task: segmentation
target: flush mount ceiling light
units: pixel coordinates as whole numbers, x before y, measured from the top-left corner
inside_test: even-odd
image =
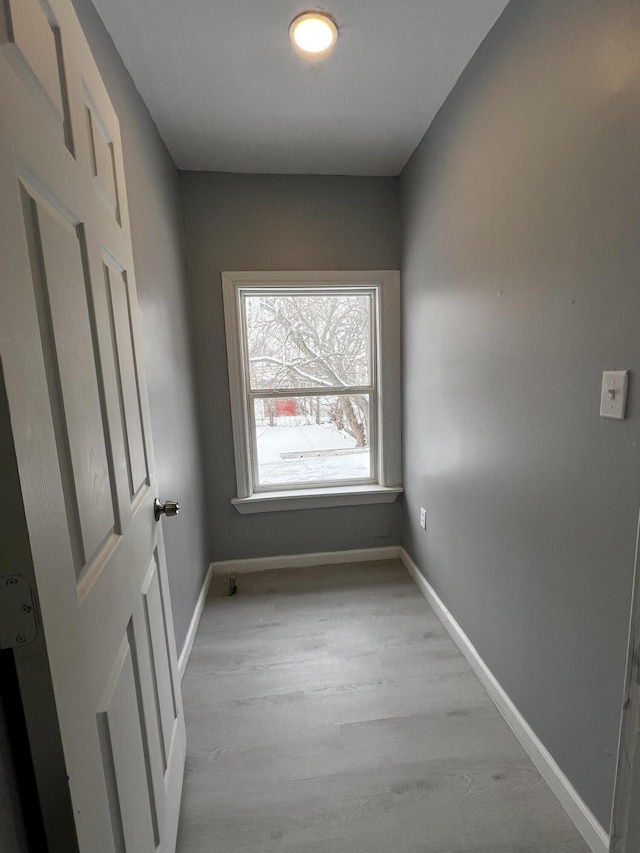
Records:
[[[337,40],[338,32],[337,26],[330,16],[320,12],[306,12],[295,17],[290,25],[289,32],[290,38],[296,50],[306,56],[321,57],[327,54],[332,48]]]

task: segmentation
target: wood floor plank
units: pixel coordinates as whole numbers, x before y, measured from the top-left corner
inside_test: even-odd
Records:
[[[205,792],[211,789],[217,790],[224,787],[234,791],[257,791],[274,786],[320,776],[327,776],[348,771],[348,756],[338,727],[310,729],[306,734],[304,750],[300,750],[298,742],[294,739],[281,740],[254,747],[239,743],[211,749],[188,757],[186,773],[190,785]]]
[[[236,669],[228,669],[225,663],[218,671],[208,660],[199,657],[190,671],[194,684],[194,694],[197,690],[197,682],[201,683],[203,691],[211,691],[211,677],[216,679],[216,695],[223,701],[229,702],[272,694],[287,693],[297,690],[309,691],[320,690],[345,684],[367,682],[380,678],[385,674],[379,655],[368,652],[352,655],[331,654],[327,651],[324,655],[302,661],[298,658],[290,659]]]
[[[237,595],[226,597],[226,578],[214,578],[183,683],[188,752],[177,853],[436,853],[588,853],[589,850],[398,560],[239,574]]]

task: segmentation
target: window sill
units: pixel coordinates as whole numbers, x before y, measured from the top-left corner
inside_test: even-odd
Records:
[[[384,503],[392,503],[403,491],[402,486],[386,487],[374,485],[372,486],[360,486],[314,489],[298,489],[294,490],[256,493],[246,498],[233,498],[231,502],[239,513],[246,514],[280,511]]]

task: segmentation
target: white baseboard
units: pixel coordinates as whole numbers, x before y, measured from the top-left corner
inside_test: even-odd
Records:
[[[207,571],[200,593],[198,597],[188,631],[178,661],[178,671],[180,679],[182,680],[193,645],[200,620],[213,574],[213,564],[210,564]]]
[[[383,560],[400,558],[400,546],[388,546],[384,547],[339,551],[323,552],[221,561],[212,563],[213,573],[217,575],[221,574],[244,573],[274,569],[295,568],[300,568],[324,565]]]
[[[469,639],[434,590],[421,573],[405,549],[400,548],[400,558],[418,587],[485,688],[498,709],[545,780],[591,849],[595,853],[608,853],[610,846],[609,836],[575,789],[547,749],[535,733],[482,659]]]

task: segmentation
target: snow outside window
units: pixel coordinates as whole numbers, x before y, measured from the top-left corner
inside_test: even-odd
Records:
[[[399,483],[399,278],[397,272],[261,273],[223,273],[223,284],[238,493],[234,502],[239,511],[264,511],[302,505],[313,506],[393,500],[401,490]]]

